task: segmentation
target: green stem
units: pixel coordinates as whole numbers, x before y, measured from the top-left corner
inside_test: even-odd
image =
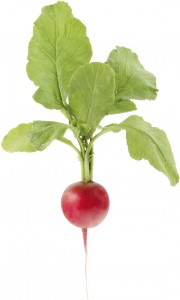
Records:
[[[77,152],[78,156],[81,156],[81,153],[75,145],[68,139],[63,137],[62,139],[61,137],[61,142],[62,142],[68,145],[72,148]]]
[[[104,130],[102,129],[101,131],[92,138],[90,143],[89,146],[91,148],[96,140],[101,136],[106,133],[108,132],[108,130]]]
[[[84,152],[82,166],[81,164],[82,170],[82,181],[86,182],[91,182],[93,178],[93,151],[92,147],[90,148],[89,149],[90,142],[89,145],[87,141],[84,141]]]
[[[84,181],[87,182],[91,181],[90,174],[90,168],[89,157],[87,153],[87,151],[84,158]]]
[[[83,143],[83,142],[80,137],[77,137],[77,140],[79,144],[81,150],[81,154],[83,158],[85,155],[85,149]]]
[[[89,182],[93,180],[93,174],[94,156],[94,151],[93,147],[94,143],[97,139],[108,131],[103,130],[97,134],[91,139],[89,143],[87,143],[84,154],[82,155],[83,159],[82,174],[82,180],[85,182]]]
[[[99,137],[109,131],[107,130],[103,130],[97,134],[91,139],[90,140],[79,138],[81,137],[77,137],[77,140],[79,144],[80,148],[80,150],[69,140],[65,138],[62,138],[61,141],[70,146],[78,153],[78,157],[80,161],[81,167],[81,178],[83,182],[88,183],[86,182],[91,182],[93,179],[93,175],[94,155],[94,151],[93,147],[94,143]]]
[[[92,182],[93,177],[93,173],[94,159],[94,151],[93,144],[90,150],[90,176]]]

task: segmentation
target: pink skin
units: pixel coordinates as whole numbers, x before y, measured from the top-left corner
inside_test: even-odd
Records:
[[[107,192],[104,187],[97,183],[93,182],[87,182],[89,183],[82,182],[78,182],[72,184],[66,188],[62,196],[61,203],[62,210],[66,218],[74,225],[83,229],[94,227],[98,225],[103,221],[107,214],[109,209],[109,198]]]

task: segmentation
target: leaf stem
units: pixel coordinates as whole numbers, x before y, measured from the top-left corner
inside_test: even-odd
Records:
[[[78,156],[78,157],[82,157],[81,154],[81,153],[77,147],[72,143],[73,142],[68,139],[63,137],[62,139],[61,137],[61,141],[67,145],[68,145],[77,152]]]
[[[82,167],[82,179],[84,182],[88,182],[92,181],[93,177],[93,173],[94,157],[94,148],[93,146],[95,141],[101,136],[106,133],[110,131],[110,130],[103,128],[101,131],[92,138],[91,137],[89,144],[86,139],[85,142],[85,146],[83,143],[83,153],[81,152],[83,158]]]
[[[92,138],[90,143],[89,146],[91,148],[95,141],[101,136],[106,133],[110,131],[110,130],[107,129],[106,131],[105,128],[102,128],[102,130]]]
[[[81,154],[83,158],[85,155],[85,151],[83,142],[81,138],[79,137],[77,137],[77,140],[79,144],[81,150]]]
[[[92,147],[90,148],[89,149],[90,141],[89,143],[87,139],[84,139],[83,142],[83,151],[82,155],[83,159],[82,164],[82,181],[87,182],[91,182],[93,178],[93,155],[94,155]]]
[[[93,144],[90,150],[89,157],[90,157],[90,161],[89,163],[90,165],[89,164],[90,175],[91,181],[93,177],[93,173],[94,161],[94,149]]]

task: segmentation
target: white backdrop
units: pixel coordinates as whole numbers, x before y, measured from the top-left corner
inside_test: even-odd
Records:
[[[108,191],[111,199],[111,207],[108,217],[100,226],[89,231],[88,242],[88,280],[90,300],[138,300],[180,300],[180,185],[171,187],[166,177],[159,173],[146,162],[137,162],[130,158],[126,147],[125,136],[121,134],[108,134],[97,141],[95,148],[95,159],[94,180],[104,185]],[[84,253],[81,232],[66,221],[60,209],[60,199],[64,188],[72,182],[80,180],[80,166],[73,151],[66,146],[54,141],[51,146],[43,152],[31,154],[23,153],[9,154],[0,150],[0,299],[5,300],[60,300],[85,300]],[[179,115],[180,57],[180,0],[128,0],[124,1],[114,0],[109,1],[91,0],[68,0],[75,16],[81,19],[87,27],[87,32],[93,47],[93,61],[105,61],[109,53],[116,45],[128,47],[138,54],[143,66],[156,75],[159,92],[157,101],[139,101],[137,114],[143,116],[145,120],[166,131],[172,146],[178,169],[180,170],[180,139],[179,135],[180,123]],[[0,140],[13,127],[21,123],[36,120],[64,120],[59,112],[48,110],[34,102],[32,98],[35,88],[26,76],[27,46],[32,34],[33,23],[39,15],[42,6],[55,3],[49,0],[14,1],[10,0],[1,2],[0,17],[0,80],[1,84],[0,103]],[[105,119],[105,124],[109,121],[120,122],[126,115]]]

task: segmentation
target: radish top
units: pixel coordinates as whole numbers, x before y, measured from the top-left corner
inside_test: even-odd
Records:
[[[169,178],[171,185],[177,185],[179,178],[170,144],[164,131],[152,126],[141,117],[137,115],[132,115],[119,124],[108,124],[102,128],[101,121],[106,115],[120,114],[137,110],[134,100],[155,100],[157,96],[156,77],[144,68],[140,62],[137,55],[129,49],[124,47],[117,47],[111,51],[105,62],[91,62],[92,50],[90,42],[86,34],[86,28],[82,22],[73,16],[71,9],[67,3],[60,1],[55,4],[43,7],[40,17],[34,22],[33,35],[28,48],[27,74],[38,88],[33,96],[34,100],[49,109],[60,110],[67,119],[67,123],[48,121],[36,121],[26,124],[21,124],[9,131],[2,141],[3,149],[10,152],[20,151],[32,152],[44,150],[55,139],[72,147],[78,154],[81,163],[82,179],[85,183],[93,180],[93,168],[94,142],[105,133],[110,132],[118,133],[125,129],[129,153],[131,157],[137,160],[145,159],[155,168],[163,173]],[[66,139],[66,130],[71,130],[79,146],[75,146],[74,140]]]

